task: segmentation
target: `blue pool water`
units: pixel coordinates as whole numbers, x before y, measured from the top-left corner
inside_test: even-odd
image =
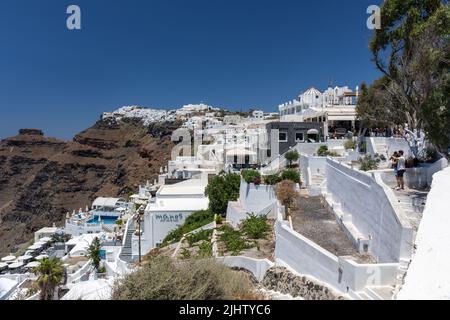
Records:
[[[101,221],[105,224],[112,225],[110,224],[115,224],[115,222],[117,219],[117,217],[115,217],[101,216]],[[99,224],[98,217],[100,216],[94,215],[94,217],[88,221],[87,222],[87,223],[92,224]]]

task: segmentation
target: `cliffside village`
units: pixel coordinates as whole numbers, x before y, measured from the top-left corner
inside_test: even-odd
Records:
[[[136,192],[122,199],[106,194],[86,206],[67,213],[63,226],[45,226],[35,233],[34,243],[18,256],[12,253],[0,260],[0,299],[8,300],[21,299],[38,300],[39,293],[30,291],[29,283],[37,278],[34,270],[43,259],[54,257],[62,259],[65,270],[62,299],[110,299],[113,281],[136,270],[145,256],[158,251],[177,259],[197,253],[200,249],[186,240],[190,235],[205,232],[210,251],[208,255],[230,267],[246,269],[259,281],[270,285],[269,289],[290,298],[377,300],[407,299],[440,294],[449,288],[448,283],[438,290],[431,290],[439,276],[448,270],[449,261],[427,259],[430,247],[434,250],[446,250],[436,243],[442,229],[429,229],[442,223],[440,216],[445,207],[443,193],[449,190],[450,170],[446,159],[438,155],[430,160],[413,164],[410,159],[416,158],[419,151],[428,148],[424,134],[403,128],[398,131],[388,129],[362,133],[355,109],[359,90],[335,86],[322,91],[311,87],[290,101],[279,105],[278,112],[268,113],[255,109],[248,113],[232,113],[203,104],[185,106],[176,110],[160,110],[129,106],[102,115],[102,119],[139,118],[146,125],[157,122],[181,120],[183,125],[171,137],[176,144],[170,160],[154,181],[144,181]],[[240,175],[239,197],[234,201],[229,201],[225,213],[171,241],[167,238],[193,214],[208,210],[211,201],[205,191],[215,176],[233,174]],[[268,236],[253,246],[247,246],[238,252],[227,249],[220,236],[224,224],[237,231],[248,218],[265,217],[270,228]],[[281,177],[287,172],[295,171],[300,179],[294,183],[293,206],[281,200],[275,183],[268,178]],[[397,188],[396,167],[390,156],[401,149],[405,160],[404,189]],[[88,256],[89,247],[96,238],[100,240],[101,272],[95,270]],[[294,288],[294,277],[315,284],[315,293]],[[291,274],[289,284],[268,279],[282,268]],[[424,270],[433,267],[433,276],[427,276]],[[256,178],[249,179],[245,173],[251,172]],[[368,161],[377,164],[366,168]]]

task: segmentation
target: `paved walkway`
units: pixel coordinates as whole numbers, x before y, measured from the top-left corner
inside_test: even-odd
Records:
[[[415,232],[417,232],[422,216],[426,202],[428,191],[421,191],[413,189],[407,189],[403,190],[394,190],[394,193],[401,207],[409,220]]]

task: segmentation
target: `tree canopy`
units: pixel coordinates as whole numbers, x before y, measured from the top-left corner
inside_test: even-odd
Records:
[[[235,201],[239,198],[240,180],[240,174],[220,174],[222,175],[215,176],[205,189],[205,194],[209,199],[209,209],[212,214],[225,214],[227,209],[228,201]]]
[[[383,73],[383,77],[377,80],[368,89],[364,83],[361,87],[361,94],[358,104],[358,114],[364,124],[369,126],[380,125],[386,126],[407,124],[410,129],[424,130],[430,141],[436,145],[441,152],[446,152],[450,142],[450,104],[448,90],[450,81],[449,76],[450,45],[449,41],[450,27],[450,9],[447,0],[385,0],[381,8],[381,29],[375,31],[369,46],[373,56],[373,60],[378,69]]]

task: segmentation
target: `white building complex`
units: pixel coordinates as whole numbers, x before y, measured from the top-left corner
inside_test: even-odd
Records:
[[[334,134],[335,130],[339,128],[338,133],[345,129],[349,131],[355,131],[357,126],[356,111],[356,104],[359,93],[358,86],[354,92],[346,86],[342,87],[337,86],[333,88],[330,86],[324,92],[312,87],[300,94],[293,100],[279,105],[280,121],[313,122],[326,122],[325,128],[329,131],[324,133],[328,136],[328,132]]]

